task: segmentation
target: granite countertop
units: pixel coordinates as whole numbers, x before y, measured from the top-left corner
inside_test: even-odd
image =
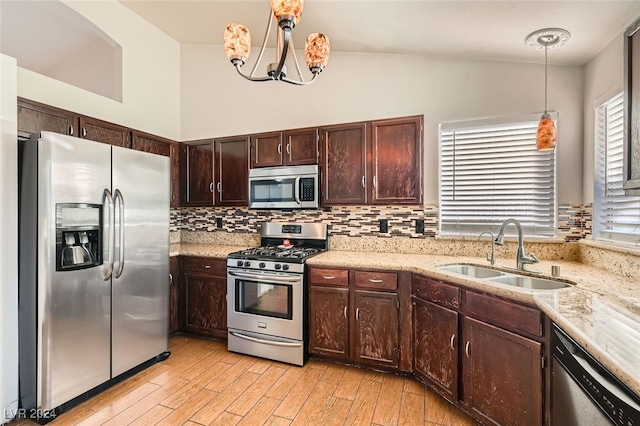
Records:
[[[477,257],[330,250],[307,260],[309,266],[395,270],[419,273],[458,284],[467,288],[483,291],[536,305],[635,393],[640,395],[640,280],[619,275],[577,262],[543,260],[528,269],[542,271],[542,277],[550,278],[552,264],[560,267],[560,279],[576,284],[564,289],[549,291],[534,291],[493,283],[485,279],[472,278],[438,270],[438,266],[462,263],[475,264],[491,267],[485,259]],[[206,256],[224,258],[230,253],[245,248],[241,246],[187,243],[171,244],[171,255]],[[504,270],[503,265],[515,266],[515,259],[499,258],[495,268]]]

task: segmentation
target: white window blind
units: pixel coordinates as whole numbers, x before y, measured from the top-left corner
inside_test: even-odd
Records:
[[[516,218],[521,224],[526,237],[548,237],[556,235],[556,200],[555,151],[536,151],[536,132],[541,115],[530,115],[523,117],[483,120],[440,124],[440,233],[444,235],[478,234],[483,231],[497,232],[500,224],[508,218]],[[552,117],[557,124],[557,113],[551,113]],[[508,227],[508,232],[513,233],[515,227]]]
[[[623,94],[620,93],[596,109],[596,129],[595,133],[596,145],[596,168],[594,202],[594,238],[598,240],[635,245],[640,245],[640,197],[626,197],[623,188]]]

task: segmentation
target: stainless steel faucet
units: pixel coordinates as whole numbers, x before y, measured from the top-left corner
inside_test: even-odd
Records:
[[[494,234],[490,232],[486,231],[484,231],[477,237],[479,241],[484,234],[489,234],[491,237],[491,253],[486,252],[487,257],[486,258],[487,262],[488,260],[492,266],[494,266],[496,260],[495,255],[494,242]]]
[[[521,225],[519,221],[510,217],[502,223],[498,234],[495,239],[495,244],[502,246],[504,243],[504,231],[507,225],[511,223],[516,226],[518,235],[518,244],[516,256],[517,256],[517,269],[523,271],[534,273],[540,273],[538,272],[525,269],[525,265],[529,264],[538,263],[539,261],[532,252],[531,256],[526,256],[523,241],[523,234]]]

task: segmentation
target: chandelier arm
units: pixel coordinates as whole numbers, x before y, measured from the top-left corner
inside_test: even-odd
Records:
[[[548,46],[546,42],[545,44],[545,86],[544,93],[545,91],[544,108],[544,112],[546,115],[547,111],[547,69],[548,65],[547,60],[547,52]]]
[[[266,48],[267,43],[273,21],[272,16],[273,13],[270,7],[269,11],[267,28],[266,29],[262,46],[259,53],[257,60],[254,65],[250,75],[251,78],[254,78],[257,68],[261,61]]]
[[[286,78],[282,78],[281,81],[292,84],[301,86],[306,85],[308,85],[314,82],[319,73],[315,72],[310,80],[306,81],[299,81],[293,80]]]
[[[294,60],[294,62],[298,76],[301,82],[305,81],[300,69],[296,53],[295,51],[293,39],[292,39],[290,43],[289,50],[290,50]]]
[[[241,68],[241,67],[238,63],[235,67],[239,75],[240,75],[247,80],[257,82],[266,81],[270,81],[274,79],[271,76],[259,77],[248,76],[242,73]]]
[[[274,79],[281,79],[282,77],[281,75],[287,55],[291,33],[291,30],[287,28],[283,28],[283,37],[284,35],[282,54],[279,62],[275,72],[273,76]]]

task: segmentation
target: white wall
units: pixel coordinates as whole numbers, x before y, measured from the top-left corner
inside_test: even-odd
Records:
[[[14,416],[18,401],[18,269],[17,233],[18,223],[16,206],[18,201],[17,189],[17,119],[16,100],[17,96],[16,83],[17,68],[16,59],[0,54],[0,192],[2,199],[0,206],[0,353],[0,411],[0,425]]]
[[[584,176],[584,184],[583,193],[584,203],[592,203],[594,199],[594,180],[595,166],[594,162],[595,140],[595,120],[594,109],[623,90],[624,72],[624,43],[623,30],[619,35],[610,42],[605,49],[592,60],[585,68],[584,103],[584,158],[583,162]]]
[[[137,129],[172,139],[180,139],[180,44],[141,18],[136,14],[115,0],[87,1],[61,0],[97,26],[122,47],[122,102],[115,101],[41,75],[22,68],[18,68],[18,95],[22,97]]]
[[[300,87],[274,82],[256,83],[247,81],[238,76],[219,45],[203,45],[183,44],[181,48],[182,140],[189,140],[229,135],[419,114],[425,115],[425,204],[438,203],[438,124],[442,122],[481,118],[541,113],[544,108],[544,66],[518,63],[456,60],[428,57],[333,52],[327,68],[312,86]],[[579,67],[550,67],[548,110],[559,112],[558,174],[559,204],[582,202],[583,69]],[[264,63],[274,57],[267,52]],[[251,58],[247,67],[254,65]]]

